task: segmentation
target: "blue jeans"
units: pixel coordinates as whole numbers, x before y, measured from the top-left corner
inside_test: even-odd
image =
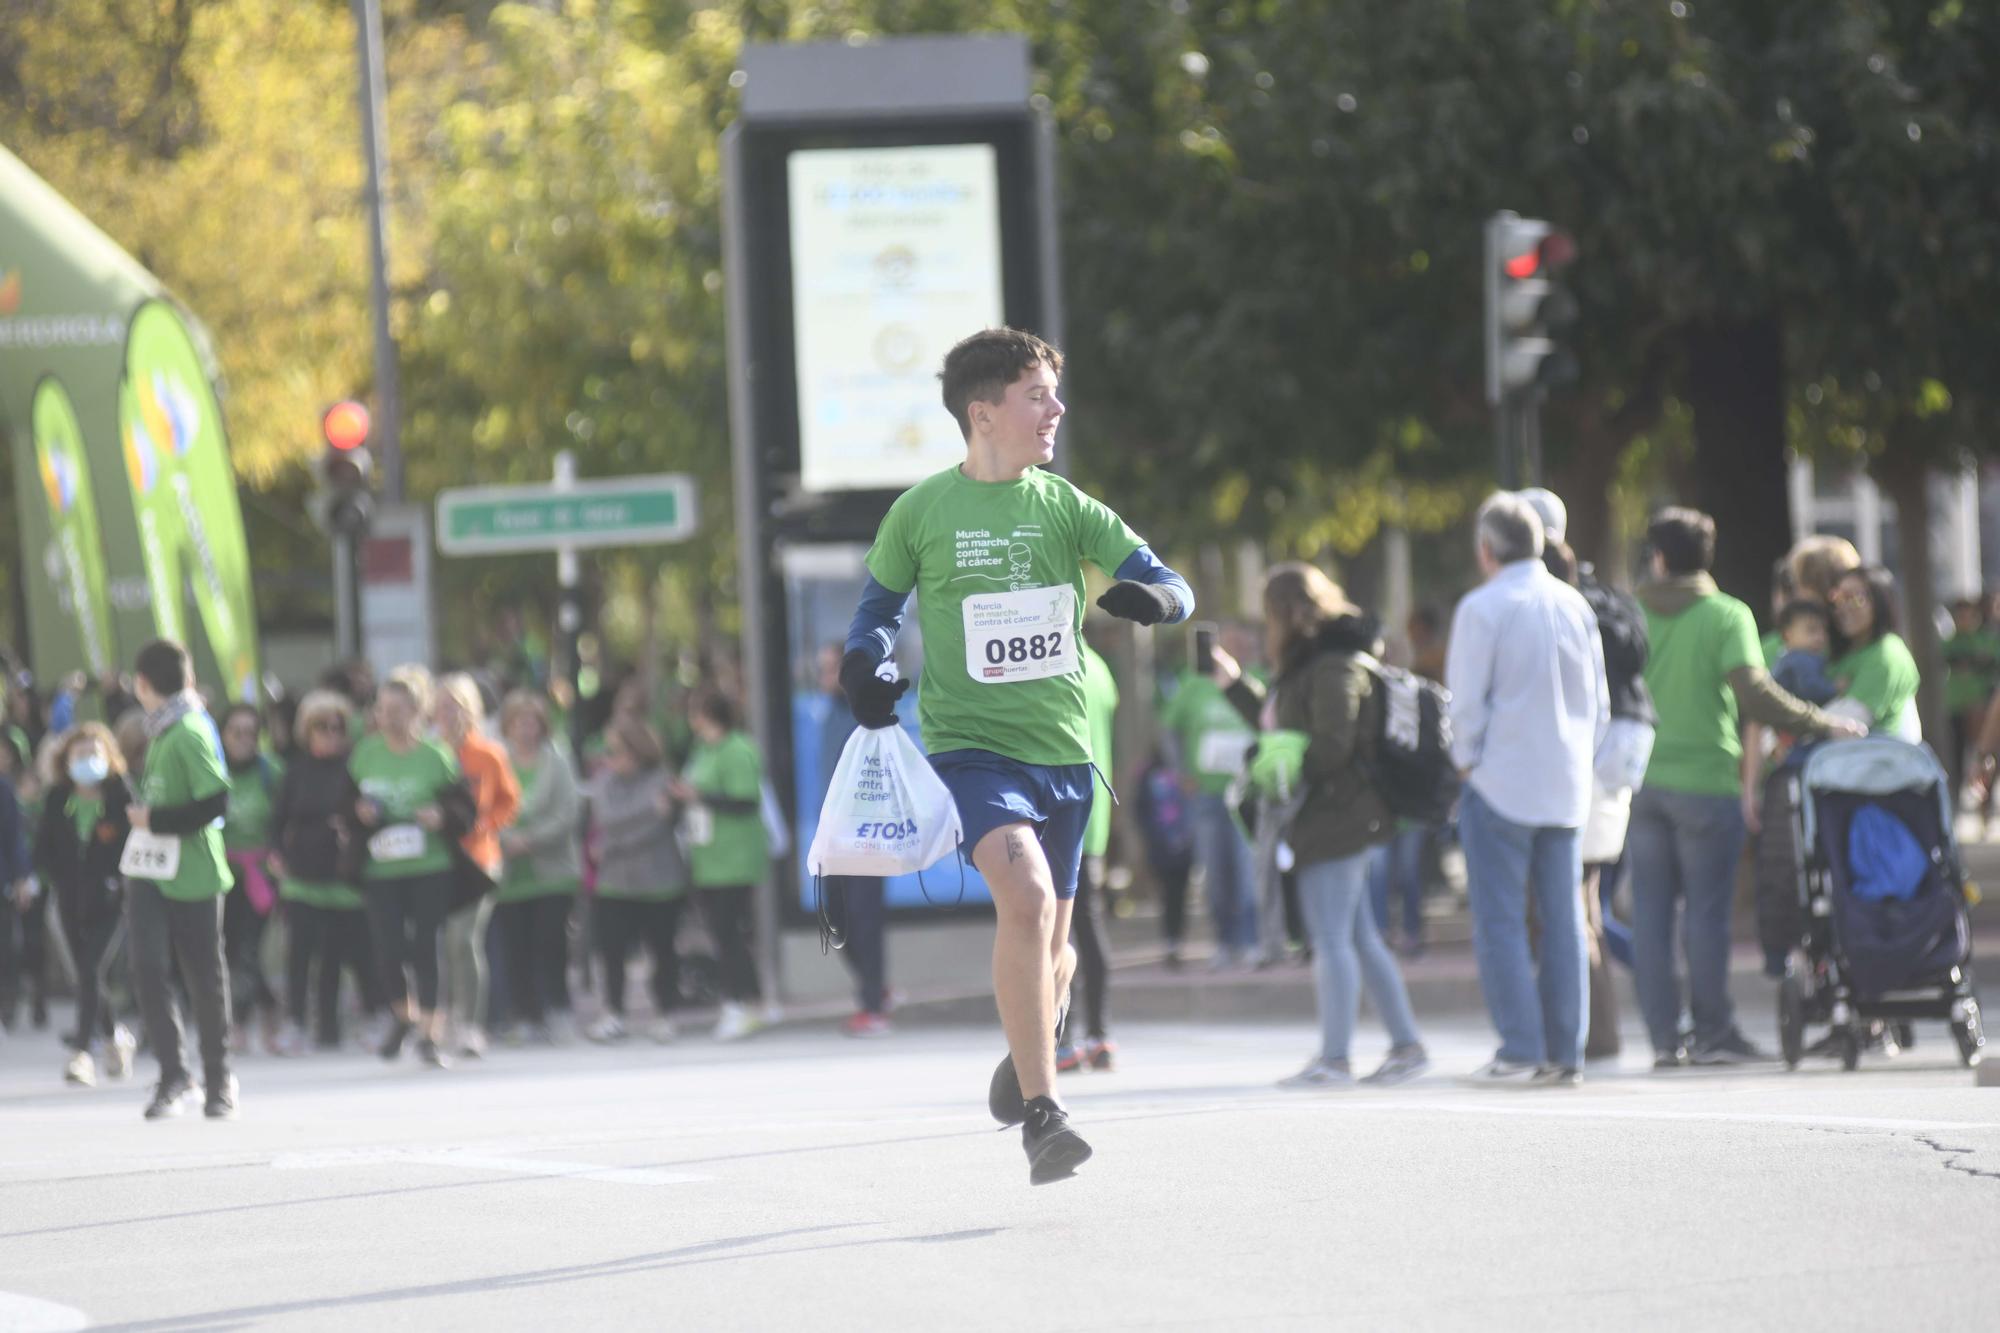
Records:
[[[1680,1045],[1679,1026],[1683,998],[1674,945],[1676,911],[1682,911],[1681,934],[1688,971],[1688,1002],[1694,1020],[1696,1047],[1710,1046],[1737,1034],[1728,984],[1736,871],[1746,834],[1738,797],[1673,792],[1646,786],[1635,795],[1628,846],[1631,861],[1635,979],[1641,1007],[1656,1053],[1672,1052]]]
[[[1475,950],[1483,994],[1501,1041],[1497,1058],[1513,1063],[1581,1068],[1588,993],[1587,942],[1581,908],[1581,849],[1579,828],[1521,826],[1501,817],[1468,785],[1461,799],[1460,835],[1466,861]],[[1538,973],[1527,938],[1527,903],[1531,894],[1540,930],[1540,964]]]
[[[1421,943],[1424,932],[1423,900],[1424,890],[1424,859],[1432,829],[1419,825],[1400,830],[1389,842],[1374,849],[1369,869],[1371,898],[1375,925],[1385,935],[1392,930],[1392,895],[1402,898],[1402,937],[1407,944]]]
[[[1208,898],[1218,950],[1254,951],[1259,944],[1257,887],[1251,847],[1232,818],[1224,795],[1200,795],[1193,800],[1194,836],[1197,857],[1205,872]]]
[[[1315,991],[1322,1032],[1321,1059],[1335,1063],[1346,1063],[1363,981],[1397,1048],[1421,1043],[1405,987],[1396,962],[1381,937],[1365,900],[1369,865],[1374,851],[1365,851],[1349,857],[1312,863],[1298,869],[1298,886],[1301,909],[1313,947]]]

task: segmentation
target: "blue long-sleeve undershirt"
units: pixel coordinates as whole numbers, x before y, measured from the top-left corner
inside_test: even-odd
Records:
[[[845,652],[863,651],[877,664],[890,655],[903,621],[910,591],[898,592],[883,585],[871,576],[867,580],[845,644]],[[1113,576],[1119,580],[1129,580],[1164,588],[1178,601],[1178,611],[1167,623],[1180,623],[1191,615],[1196,602],[1191,587],[1183,577],[1162,563],[1147,545],[1141,545],[1121,563]]]

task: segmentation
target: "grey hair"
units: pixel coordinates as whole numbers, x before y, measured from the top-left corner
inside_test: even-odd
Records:
[[[1532,505],[1517,493],[1496,492],[1482,504],[1476,515],[1476,540],[1498,564],[1506,565],[1520,561],[1540,558],[1545,544],[1545,531],[1540,515]]]

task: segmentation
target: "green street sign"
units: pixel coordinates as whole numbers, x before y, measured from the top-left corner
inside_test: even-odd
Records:
[[[688,539],[698,530],[694,479],[684,474],[654,474],[575,482],[565,489],[552,485],[452,488],[437,495],[435,531],[439,550],[454,556],[673,543]]]

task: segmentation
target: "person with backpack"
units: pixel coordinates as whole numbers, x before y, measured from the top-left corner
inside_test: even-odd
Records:
[[[1588,996],[1587,944],[1580,898],[1583,873],[1580,833],[1590,814],[1595,756],[1610,727],[1609,692],[1597,619],[1579,592],[1550,574],[1541,561],[1545,538],[1542,520],[1527,499],[1499,492],[1482,504],[1476,520],[1477,557],[1487,582],[1461,600],[1454,617],[1447,664],[1453,752],[1466,779],[1459,816],[1481,986],[1501,1043],[1494,1058],[1472,1077],[1479,1084],[1566,1087],[1580,1083]],[[1532,899],[1539,927],[1539,969],[1529,943],[1527,914]]]
[[[1296,860],[1300,897],[1314,951],[1314,981],[1321,1027],[1320,1049],[1304,1068],[1279,1084],[1293,1089],[1339,1089],[1356,1084],[1391,1085],[1416,1077],[1430,1065],[1396,960],[1381,938],[1368,899],[1370,853],[1394,833],[1394,819],[1373,771],[1388,697],[1379,686],[1380,625],[1348,601],[1339,586],[1312,565],[1293,561],[1271,569],[1263,593],[1269,656],[1277,672],[1270,694],[1275,730],[1264,733],[1252,762],[1253,782],[1300,795],[1289,838]],[[1351,1072],[1350,1044],[1363,983],[1393,1042],[1384,1064],[1358,1081]],[[1214,679],[1245,719],[1263,716],[1266,692],[1228,653],[1216,650]]]

